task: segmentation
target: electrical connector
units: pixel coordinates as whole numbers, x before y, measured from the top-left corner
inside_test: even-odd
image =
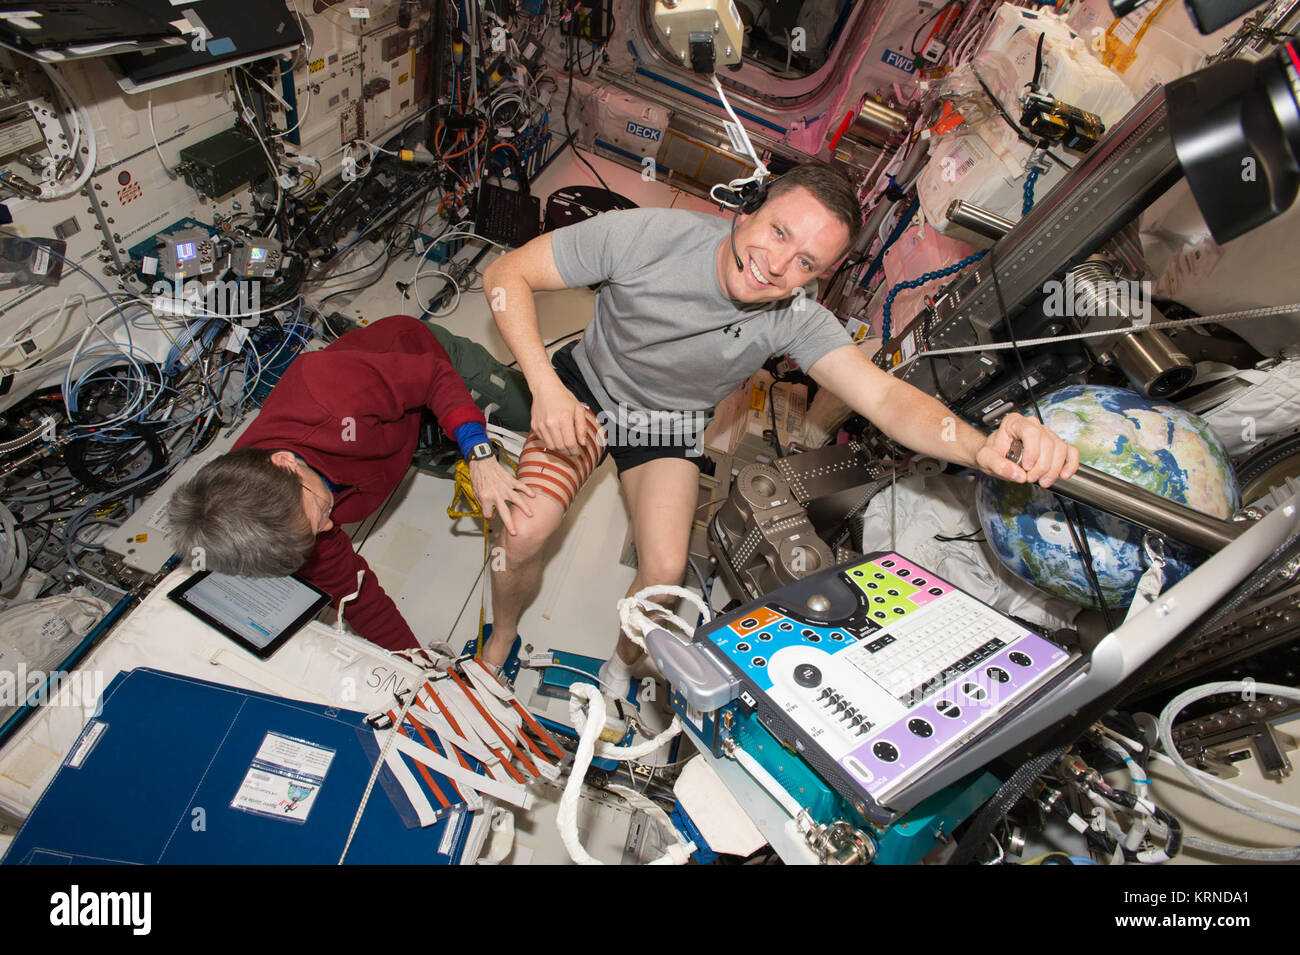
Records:
[[[529,655],[526,662],[522,664],[529,668],[541,668],[549,666],[554,663],[554,655],[550,652],[534,652]]]

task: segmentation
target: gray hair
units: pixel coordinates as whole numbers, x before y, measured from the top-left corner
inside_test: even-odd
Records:
[[[300,481],[294,472],[271,463],[269,450],[242,447],[213,460],[173,493],[167,511],[169,534],[183,561],[190,560],[199,568],[237,576],[259,577],[287,576],[301,568],[315,547],[316,539],[303,508]]]

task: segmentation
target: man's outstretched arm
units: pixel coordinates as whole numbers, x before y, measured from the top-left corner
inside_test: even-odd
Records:
[[[534,292],[562,290],[568,287],[560,275],[551,249],[551,234],[545,234],[495,260],[483,273],[483,289],[502,337],[516,358],[529,386],[533,398],[531,424],[548,448],[576,456],[586,440],[586,417],[581,405],[559,379],[550,363],[540,331],[534,297]]]
[[[1078,451],[1034,419],[1012,413],[1005,417],[996,432],[986,436],[969,426],[943,404],[910,385],[883,372],[854,345],[845,345],[826,354],[809,369],[809,374],[892,439],[914,451],[965,466],[975,467],[1008,481],[1037,483],[1048,488],[1057,478],[1073,476],[1078,467]],[[1023,443],[1019,466],[1005,457],[1017,438]]]

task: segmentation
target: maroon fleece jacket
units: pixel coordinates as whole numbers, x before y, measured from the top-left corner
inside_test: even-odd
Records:
[[[323,350],[303,354],[294,361],[270,393],[259,414],[234,446],[292,451],[334,485],[340,485],[331,514],[335,527],[317,536],[316,546],[298,575],[331,595],[333,605],[356,590],[357,572],[366,571],[359,597],[346,605],[344,617],[356,633],[388,649],[415,647],[419,641],[339,525],[363,520],[380,508],[407,472],[417,442],[422,408],[429,408],[449,436],[463,423],[485,421],[442,346],[423,323],[409,316],[391,316],[344,335]]]

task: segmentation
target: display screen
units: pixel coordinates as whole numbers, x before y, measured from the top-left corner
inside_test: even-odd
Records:
[[[181,242],[176,245],[176,257],[178,262],[184,262],[196,258],[196,249],[195,242]]]
[[[260,247],[252,247],[250,255],[250,261],[256,263],[265,261],[267,254],[267,249]]]
[[[296,578],[245,578],[202,571],[194,575],[168,594],[171,599],[260,657],[268,657],[290,636],[309,621],[330,599],[327,594]]]

